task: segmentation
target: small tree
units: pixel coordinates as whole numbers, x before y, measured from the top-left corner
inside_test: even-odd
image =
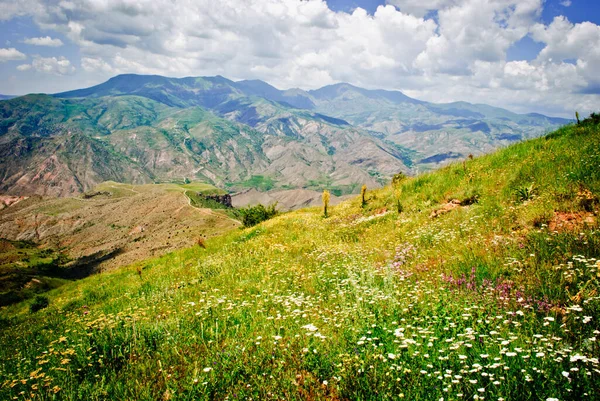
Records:
[[[324,216],[325,218],[328,217],[328,208],[330,199],[330,195],[329,191],[325,190],[324,190],[322,195],[322,199],[324,210]]]
[[[579,124],[580,126],[580,119],[578,111],[576,111],[575,114],[578,126]]]
[[[266,207],[261,204],[241,209],[240,210],[242,217],[242,222],[245,227],[250,227],[260,223],[273,217],[278,213],[276,209],[276,203],[270,205]]]
[[[593,112],[586,118],[585,118],[581,121],[581,125],[583,126],[596,125],[600,124],[600,114]]]
[[[367,188],[366,184],[362,186],[361,190],[362,206],[365,206],[366,204],[366,194]]]

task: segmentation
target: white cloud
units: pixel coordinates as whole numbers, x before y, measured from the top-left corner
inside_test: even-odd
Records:
[[[469,68],[474,61],[495,61],[504,60],[509,47],[526,35],[535,18],[541,11],[542,0],[467,0],[455,5],[446,1],[448,7],[438,12],[439,24],[439,35],[432,36],[428,41],[426,50],[420,54],[415,61],[415,66],[431,73],[446,73],[456,75],[469,74]]]
[[[380,7],[373,16],[358,8],[353,14],[332,12],[322,0],[303,2],[292,0],[251,0],[246,2],[212,0],[172,2],[168,0],[159,0],[152,2],[82,0],[70,3],[67,11],[62,3],[37,16],[36,21],[45,28],[61,31],[80,47],[84,58],[102,60],[105,64],[91,61],[82,66],[87,71],[158,73],[170,75],[188,75],[221,74],[233,78],[261,78],[280,86],[296,86],[313,87],[346,80],[365,85],[385,85],[385,78],[415,73],[411,62],[425,47],[427,40],[434,34],[437,27],[435,22],[399,12],[392,6]],[[380,76],[379,82],[370,82],[373,76]]]
[[[564,0],[560,2],[561,5],[565,7],[567,7],[571,6],[572,3],[571,0]]]
[[[387,0],[386,2],[399,8],[401,11],[422,17],[426,15],[429,11],[438,10],[442,10],[461,3],[461,0]]]
[[[28,38],[24,39],[24,43],[32,45],[40,46],[53,47],[59,47],[63,45],[63,42],[59,39],[58,38],[54,39],[49,36],[45,36],[47,37]]]
[[[47,58],[35,55],[31,64],[23,64],[16,67],[20,71],[24,71],[33,70],[44,73],[58,75],[67,75],[75,73],[75,68],[67,58],[63,57],[47,57]]]
[[[546,47],[539,54],[538,59],[543,60],[557,59],[582,58],[595,57],[600,55],[600,26],[589,22],[574,24],[570,23],[566,17],[556,17],[550,25],[536,24],[532,29],[532,36],[534,40],[545,43]]]
[[[101,72],[111,74],[115,74],[115,69],[102,59],[98,58],[89,57],[85,57],[81,59],[81,66],[85,71],[90,72]]]
[[[0,19],[30,14],[39,27],[50,32],[59,32],[79,47],[82,68],[76,77],[99,81],[119,73],[143,73],[176,76],[222,75],[234,79],[262,79],[281,88],[300,87],[308,89],[343,81],[366,87],[404,90],[409,94],[431,101],[465,100],[490,103],[525,111],[550,111],[565,114],[578,105],[598,103],[598,95],[581,95],[600,87],[595,71],[600,71],[600,45],[597,25],[591,23],[573,24],[564,18],[558,18],[548,25],[539,23],[544,0],[388,0],[389,5],[379,7],[372,16],[359,7],[351,13],[331,11],[324,0],[301,1],[290,0],[65,0],[50,2],[42,0],[0,1]],[[507,50],[527,34],[546,46],[534,61],[507,62]],[[72,73],[75,69],[68,60],[59,58],[38,58],[28,65],[30,69],[58,74]],[[437,10],[436,18],[423,18],[431,10]]]
[[[600,94],[600,77],[598,73],[600,69],[600,26],[589,22],[573,24],[564,17],[556,17],[550,25],[536,24],[532,30],[532,37],[536,40],[545,44],[537,59],[538,63],[558,64],[568,61],[576,60],[574,71],[577,75],[578,83],[575,88],[579,87],[583,92],[591,90]]]
[[[34,15],[44,12],[46,5],[39,0],[0,0],[0,21],[9,20],[17,16]]]
[[[0,48],[0,62],[12,61],[17,60],[24,60],[27,56],[14,48]]]

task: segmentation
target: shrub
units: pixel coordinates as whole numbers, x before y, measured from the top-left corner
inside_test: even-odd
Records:
[[[396,211],[397,209],[398,214],[402,213],[404,209],[401,200],[402,192],[401,188],[397,188],[399,189],[394,190],[394,198],[396,206]]]
[[[596,125],[600,124],[600,114],[596,113],[591,113],[590,115],[579,123],[578,121],[578,124],[585,125]]]
[[[536,190],[534,184],[531,184],[531,185],[527,187],[523,186],[524,187],[519,187],[515,190],[515,194],[518,201],[524,202],[533,199],[535,195]]]
[[[41,295],[37,295],[30,306],[30,310],[32,314],[38,311],[47,307],[48,307],[49,303],[49,299],[45,296]]]
[[[469,189],[465,191],[462,195],[458,197],[462,206],[467,206],[478,203],[480,198],[480,195],[478,189],[474,188],[469,188]]]
[[[396,199],[396,205],[397,213],[400,214],[403,212],[403,206],[400,200],[401,199]]]
[[[202,237],[198,237],[197,241],[196,242],[198,246],[202,248],[206,248],[206,246],[205,239]]]
[[[276,203],[265,207],[264,205],[260,204],[241,209],[240,210],[242,217],[242,222],[245,227],[250,227],[260,223],[273,217],[278,213],[276,209]]]

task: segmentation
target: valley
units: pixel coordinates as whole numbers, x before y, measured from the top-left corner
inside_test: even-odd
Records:
[[[186,193],[214,194],[223,192],[210,185],[197,183],[132,185],[107,182],[97,186],[94,190],[79,196],[60,198],[33,196],[0,210],[0,235],[3,245],[0,251],[0,280],[3,284],[0,289],[3,306],[20,298],[24,289],[32,289],[31,293],[44,291],[58,284],[65,284],[60,279],[82,278],[91,274],[106,271],[176,250],[197,245],[198,241],[219,235],[240,226],[239,221],[230,217],[224,210],[192,207]]]

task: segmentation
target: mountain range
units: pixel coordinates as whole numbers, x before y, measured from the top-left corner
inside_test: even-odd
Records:
[[[354,192],[364,184],[370,187],[381,186],[399,171],[408,174],[435,168],[452,161],[487,152],[520,140],[536,137],[571,121],[537,114],[516,114],[500,108],[463,102],[436,104],[413,99],[398,91],[369,90],[342,83],[308,91],[298,89],[280,90],[262,81],[250,80],[235,82],[220,76],[180,78],[129,74],[116,76],[97,86],[53,95],[33,94],[0,101],[0,193],[66,196],[87,191],[106,180],[133,183],[204,181],[233,191],[256,187],[261,190],[298,188],[315,189],[329,188],[336,196]]]

